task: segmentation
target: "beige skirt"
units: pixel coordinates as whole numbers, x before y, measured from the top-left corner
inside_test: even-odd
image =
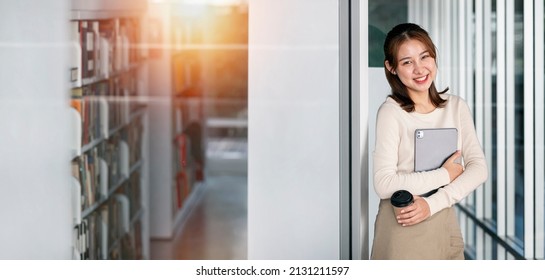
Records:
[[[381,200],[375,224],[373,245],[371,255],[371,259],[376,260],[464,260],[464,243],[456,216],[455,209],[451,207],[444,209],[422,222],[416,225],[403,227],[396,221],[393,210],[389,200]]]

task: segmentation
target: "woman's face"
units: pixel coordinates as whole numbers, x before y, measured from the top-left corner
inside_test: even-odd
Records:
[[[422,42],[414,39],[410,39],[401,45],[397,54],[397,69],[392,69],[387,62],[387,68],[397,76],[407,88],[409,95],[420,94],[428,94],[428,90],[435,78],[437,69],[435,60]]]

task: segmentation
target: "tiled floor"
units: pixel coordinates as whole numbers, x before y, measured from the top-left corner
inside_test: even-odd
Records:
[[[217,260],[242,260],[247,259],[247,179],[245,175],[218,175],[213,177],[208,177],[203,185],[202,191],[190,213],[180,227],[172,240],[151,240],[150,249],[151,259],[198,260],[212,259]]]

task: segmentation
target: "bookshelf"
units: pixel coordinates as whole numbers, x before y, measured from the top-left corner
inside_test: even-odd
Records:
[[[198,137],[199,131],[195,132],[191,122],[194,116],[202,117],[202,103],[187,102],[179,96],[180,90],[188,92],[197,88],[200,76],[199,60],[182,50],[190,43],[189,39],[190,29],[184,22],[177,22],[172,11],[178,9],[174,3],[152,2],[148,7],[148,15],[151,21],[150,27],[150,34],[155,34],[149,41],[150,45],[159,46],[150,51],[149,63],[150,71],[150,85],[152,102],[149,107],[151,128],[150,126],[150,148],[153,152],[150,156],[150,165],[154,167],[150,171],[150,179],[153,184],[153,190],[150,194],[150,237],[157,239],[170,239],[191,209],[191,205],[198,195],[201,183],[204,179],[203,168],[204,163],[196,151],[202,150],[202,137]]]
[[[73,259],[147,259],[149,255],[149,211],[148,198],[149,194],[148,163],[148,107],[144,98],[148,91],[147,51],[142,47],[146,34],[146,0],[129,1],[125,0],[96,0],[92,1],[72,0],[70,24],[70,44],[71,132],[71,152],[73,209]]]

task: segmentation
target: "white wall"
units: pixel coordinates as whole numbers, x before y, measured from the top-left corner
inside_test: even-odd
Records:
[[[170,49],[162,48],[160,57],[152,57],[148,58],[149,76],[149,97],[148,101],[149,119],[149,143],[150,201],[150,237],[155,238],[171,238],[174,232],[175,222],[172,211],[172,187],[174,178],[173,169],[173,144],[174,136],[172,130],[172,102],[171,57]],[[162,34],[169,34],[170,14],[171,3],[150,3],[148,7],[148,16],[155,19],[161,19]],[[169,36],[162,36],[162,42],[149,42],[155,44],[169,45]]]
[[[376,129],[376,115],[379,108],[391,91],[390,87],[386,79],[383,68],[370,67],[368,70],[368,80],[370,81],[368,85],[368,94],[369,121],[368,125],[369,129],[369,175],[369,209],[369,254],[371,254],[372,244],[374,236],[374,225],[378,211],[378,207],[380,200],[374,189],[373,180],[373,154],[375,143]]]
[[[71,229],[72,225],[69,141],[70,137],[68,106],[69,91],[68,87],[69,77],[68,64],[66,59],[68,31],[68,0],[21,0],[19,1],[0,1],[0,90],[0,220],[2,221],[0,233],[0,259],[69,259],[73,256],[71,251],[72,239]]]
[[[280,0],[276,1],[249,1],[249,132],[248,195],[248,259],[339,259],[340,240],[339,138],[339,5],[337,0]]]

